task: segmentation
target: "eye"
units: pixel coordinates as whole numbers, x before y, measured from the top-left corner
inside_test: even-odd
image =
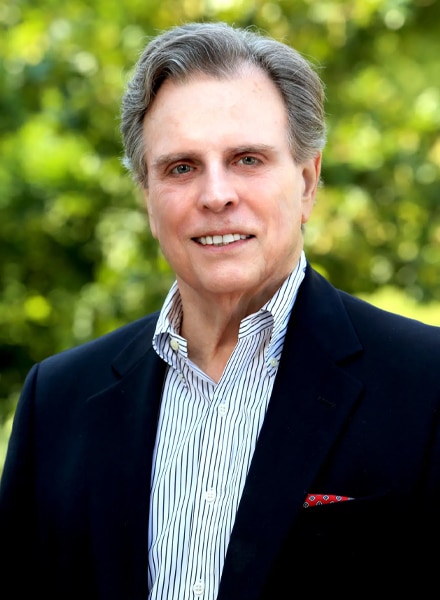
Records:
[[[175,175],[182,175],[191,172],[192,168],[190,165],[181,163],[175,166],[170,172]]]
[[[237,162],[242,164],[246,166],[253,166],[259,164],[260,160],[255,157],[250,155],[245,155],[247,156],[242,156]]]

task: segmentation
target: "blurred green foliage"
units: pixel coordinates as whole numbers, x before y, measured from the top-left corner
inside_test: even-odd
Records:
[[[119,103],[130,71],[149,35],[182,21],[222,19],[241,26],[255,25],[294,46],[315,63],[326,85],[329,140],[324,156],[323,181],[314,215],[306,231],[306,253],[313,264],[339,287],[387,308],[440,325],[440,181],[440,94],[438,70],[440,2],[436,0],[235,0],[96,0],[92,4],[83,0],[1,0],[0,5],[0,286],[0,468],[17,399],[26,372],[35,361],[103,333],[159,307],[173,277],[150,234],[139,193],[121,164],[122,149],[119,133]]]

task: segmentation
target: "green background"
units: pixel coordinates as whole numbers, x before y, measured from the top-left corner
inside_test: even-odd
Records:
[[[240,26],[256,25],[277,38],[290,43],[315,63],[326,85],[329,140],[324,154],[323,181],[315,211],[305,233],[308,260],[337,286],[391,310],[440,326],[440,131],[439,45],[440,2],[435,0],[308,0],[264,1],[124,0],[22,0],[0,0],[0,366],[0,471],[16,404],[25,375],[32,364],[48,355],[84,342],[159,307],[174,277],[150,236],[139,192],[121,165],[122,150],[119,132],[119,105],[129,73],[149,35],[187,20],[224,20]]]

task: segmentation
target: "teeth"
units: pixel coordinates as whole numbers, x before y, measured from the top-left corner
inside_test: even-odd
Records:
[[[208,236],[204,236],[197,239],[197,241],[203,245],[214,245],[218,246],[225,245],[232,243],[241,239],[246,239],[251,236],[244,235],[236,233],[235,234],[231,234]]]

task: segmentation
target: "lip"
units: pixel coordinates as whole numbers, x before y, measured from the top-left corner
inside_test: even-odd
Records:
[[[209,234],[197,237],[192,238],[195,242],[200,244],[204,246],[226,246],[233,243],[252,238],[252,235],[235,232],[234,233],[218,234]]]

